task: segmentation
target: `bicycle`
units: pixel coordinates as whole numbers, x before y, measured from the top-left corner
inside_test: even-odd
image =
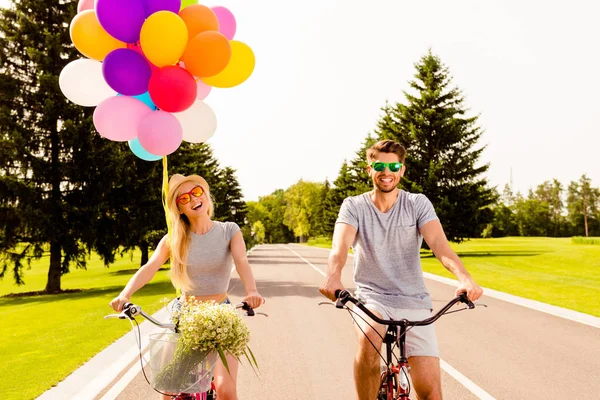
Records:
[[[135,316],[141,316],[156,326],[170,330],[174,333],[179,333],[177,325],[173,323],[164,323],[157,320],[143,311],[140,306],[130,303],[125,303],[122,311],[118,314],[111,314],[104,317],[104,319],[116,318],[121,319],[128,319],[132,325],[136,325],[138,329],[136,339],[140,353],[140,361],[143,375],[147,382],[156,392],[166,396],[171,396],[171,400],[216,400],[217,396],[214,381],[212,377],[212,371],[217,356],[213,357],[214,361],[202,364],[210,364],[202,368],[205,374],[196,376],[198,380],[205,380],[210,379],[210,382],[206,382],[208,387],[206,391],[194,393],[189,393],[181,392],[176,394],[164,393],[154,387],[148,378],[144,369],[144,365],[141,346],[141,332]],[[235,305],[235,309],[241,309],[246,312],[245,316],[254,316],[257,314],[268,316],[267,314],[260,312],[256,312],[246,301]]]
[[[382,340],[385,345],[386,359],[382,356],[381,352],[377,349],[378,354],[385,363],[380,379],[380,388],[376,400],[408,400],[410,393],[410,383],[408,375],[410,370],[405,351],[405,334],[415,326],[423,326],[432,324],[443,315],[459,311],[475,308],[475,304],[468,299],[466,293],[462,293],[448,303],[434,315],[421,321],[397,320],[388,320],[379,318],[363,305],[361,301],[353,297],[347,290],[338,290],[334,293],[337,299],[336,303],[326,302],[320,302],[319,305],[326,304],[335,304],[335,308],[345,309],[369,323],[345,304],[350,301],[375,322],[388,327],[386,333]],[[459,310],[449,311],[458,302],[466,303],[467,307]],[[399,357],[394,353],[395,345],[399,350]],[[370,344],[375,346],[369,339]]]

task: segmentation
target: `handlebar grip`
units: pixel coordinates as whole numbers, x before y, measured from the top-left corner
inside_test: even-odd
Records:
[[[461,292],[459,296],[460,296],[461,303],[462,302],[466,304],[467,304],[468,308],[471,309],[475,308],[475,307],[474,303],[469,300],[466,292]]]
[[[346,301],[345,301],[349,295],[348,291],[339,289],[335,291],[335,295],[337,299],[336,304],[335,303],[336,308],[343,309]]]

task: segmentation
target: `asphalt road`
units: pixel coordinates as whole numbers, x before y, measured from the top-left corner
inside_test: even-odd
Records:
[[[442,317],[435,325],[442,361],[442,377],[444,398],[462,400],[478,399],[558,399],[563,398],[600,399],[600,329],[484,295],[480,302],[487,306]],[[246,319],[252,333],[251,345],[260,365],[260,377],[256,376],[249,366],[240,367],[238,388],[240,400],[272,399],[285,400],[319,398],[354,399],[356,395],[352,375],[352,365],[356,341],[351,319],[347,312],[318,303],[325,300],[318,291],[326,266],[328,250],[298,245],[264,245],[255,249],[249,257],[261,293],[268,301],[260,310],[269,314],[268,318],[258,316]],[[139,372],[119,394],[109,396],[119,400],[160,398],[145,381]],[[446,284],[426,279],[436,310],[453,297],[455,288]],[[234,272],[230,288],[232,302],[240,301],[244,293],[243,285]],[[349,257],[343,276],[343,283],[352,289],[352,258]],[[95,399],[108,400],[110,386]],[[126,371],[112,383],[118,386]]]

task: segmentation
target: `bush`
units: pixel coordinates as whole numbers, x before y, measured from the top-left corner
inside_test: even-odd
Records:
[[[577,237],[572,237],[572,243],[575,244],[597,245],[600,245],[600,237],[587,237],[575,236]]]

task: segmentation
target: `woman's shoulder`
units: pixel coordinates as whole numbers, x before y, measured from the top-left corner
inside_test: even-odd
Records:
[[[220,228],[222,230],[230,237],[232,237],[237,231],[241,230],[239,226],[236,222],[228,221],[214,221]]]

